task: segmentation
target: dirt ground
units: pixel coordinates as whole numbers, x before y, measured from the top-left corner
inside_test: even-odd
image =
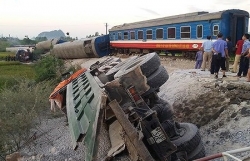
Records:
[[[160,94],[163,98],[169,101],[173,106],[175,113],[175,119],[180,122],[190,122],[195,124],[199,127],[203,142],[205,146],[207,155],[213,154],[250,146],[250,83],[246,82],[246,78],[238,78],[234,77],[235,73],[227,72],[227,78],[221,79],[222,75],[220,72],[219,77],[220,79],[216,80],[208,71],[204,72],[198,69],[192,69],[193,62],[179,60],[173,61],[166,60],[165,62],[162,61],[168,71],[171,71],[169,80],[161,87]],[[244,158],[249,156],[249,152],[236,155]]]
[[[231,72],[227,72],[228,78],[216,80],[210,74],[208,71],[203,72],[198,69],[194,69],[195,61],[170,58],[161,58],[161,63],[167,70],[170,76],[168,81],[160,88],[159,95],[173,105],[175,113],[175,120],[182,122],[191,122],[195,124],[199,127],[203,142],[205,146],[207,155],[243,147],[250,146],[250,84],[245,82],[245,78],[236,79]],[[47,120],[44,120],[40,127],[41,131],[46,134],[41,136],[30,146],[25,148],[22,152],[26,155],[25,160],[69,160],[80,161],[84,154],[84,147],[80,147],[79,151],[74,151],[72,148],[69,131],[67,126],[65,126],[64,117]],[[99,62],[107,58],[93,59],[79,59],[67,61],[68,66],[76,65],[87,68],[98,60]],[[244,157],[248,155],[248,152],[240,155]],[[122,61],[127,58],[121,57]]]

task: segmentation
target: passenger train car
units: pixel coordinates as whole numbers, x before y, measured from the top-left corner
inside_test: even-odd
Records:
[[[206,12],[196,12],[166,17],[131,23],[124,23],[124,24],[112,27],[109,31],[111,48],[115,51],[126,53],[138,52],[141,53],[147,53],[153,51],[159,52],[163,50],[166,51],[173,52],[192,53],[192,56],[199,49],[204,41],[208,35],[212,36],[212,39],[215,40],[218,33],[220,32],[225,36],[223,37],[231,36],[233,45],[237,40],[241,39],[242,35],[248,32],[249,14],[247,11],[235,9],[226,10],[212,13]]]
[[[95,37],[82,39],[68,42],[60,43],[62,44],[57,44],[53,45],[53,49],[49,52],[53,55],[54,55],[59,58],[66,59],[88,58],[92,58],[105,56],[110,54],[110,42],[109,35],[102,35],[104,36],[99,36]]]

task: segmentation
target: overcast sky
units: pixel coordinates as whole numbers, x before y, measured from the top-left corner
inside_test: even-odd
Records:
[[[71,37],[85,38],[88,35],[97,32],[105,34],[105,23],[108,23],[108,29],[115,25],[161,17],[199,11],[205,11],[214,12],[229,9],[241,9],[250,12],[250,0],[0,0],[0,36],[10,36],[22,38],[27,35],[31,38],[36,36],[41,32],[61,29],[64,33],[69,32]]]

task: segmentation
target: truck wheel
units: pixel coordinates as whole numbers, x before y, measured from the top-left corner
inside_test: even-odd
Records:
[[[158,55],[154,52],[154,53],[147,54],[132,61],[127,63],[114,75],[114,78],[119,78],[128,73],[132,71],[139,66],[140,66],[142,73],[147,77],[151,75],[151,74],[157,70],[160,65],[160,59]]]
[[[188,155],[188,161],[192,161],[196,159],[198,159],[204,157],[205,157],[206,153],[205,152],[205,148],[203,144],[202,143],[201,141],[200,144],[189,154]]]
[[[106,74],[107,77],[109,81],[110,81],[114,80],[114,76],[123,66],[124,65],[129,62],[137,58],[138,58],[138,56],[135,56],[131,57],[127,59],[126,60],[121,62],[110,69]]]
[[[180,123],[180,129],[184,132],[183,135],[178,138],[174,140],[172,140],[174,138],[171,138],[172,142],[173,143],[177,146],[177,151],[186,151],[187,155],[191,154],[191,152],[193,152],[197,146],[201,143],[201,139],[199,131],[196,125],[189,123]]]
[[[147,83],[150,87],[151,88],[142,95],[143,96],[145,96],[151,93],[160,88],[160,86],[161,86],[168,80],[169,76],[166,70],[163,66],[159,66],[159,68],[152,74],[147,78]]]

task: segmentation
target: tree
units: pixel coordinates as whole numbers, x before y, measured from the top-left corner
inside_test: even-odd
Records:
[[[61,75],[65,69],[65,68],[64,64],[62,60],[55,57],[56,56],[49,55],[45,57],[44,57],[37,62],[34,69],[35,69],[36,77],[36,81],[39,82],[46,80],[50,80],[54,79],[62,77],[61,76]]]
[[[36,41],[34,40],[32,40],[27,37],[24,38],[24,39],[20,41],[21,45],[25,45],[36,44]]]
[[[92,36],[91,34],[86,36],[86,38],[92,38],[90,37],[100,36],[99,32],[95,32],[94,36],[93,34]],[[103,34],[102,33],[102,35],[103,35]]]
[[[36,37],[35,40],[37,42],[45,41],[48,40],[47,37]]]
[[[99,36],[99,32],[95,32],[95,36]]]

